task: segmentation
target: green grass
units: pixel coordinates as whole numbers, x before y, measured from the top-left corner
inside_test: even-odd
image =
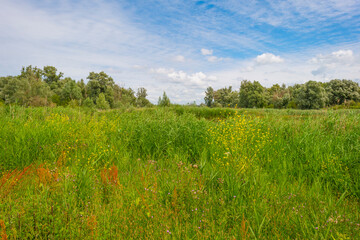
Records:
[[[360,110],[337,110],[305,111],[297,110],[215,109],[191,107],[182,107],[116,110],[100,112],[66,108],[27,108],[3,106],[0,110],[0,236],[9,239],[79,239],[246,239],[356,239],[360,237],[360,214],[359,210],[360,186]]]

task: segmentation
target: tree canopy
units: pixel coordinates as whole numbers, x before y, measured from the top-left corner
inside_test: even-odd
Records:
[[[111,107],[130,106],[135,106],[142,107],[152,105],[147,98],[147,92],[145,88],[139,88],[137,95],[135,97],[135,92],[130,88],[127,89],[116,84],[113,79],[104,72],[90,72],[87,78],[88,82],[86,84],[82,78],[79,82],[68,77],[64,77],[63,73],[58,73],[56,68],[52,66],[46,66],[42,69],[35,67],[30,66],[22,68],[20,74],[17,76],[0,77],[0,100],[6,104],[18,104],[26,106],[37,106],[58,105],[62,106],[71,105],[80,105],[84,104],[89,107],[97,107],[103,109],[107,109]]]
[[[221,88],[215,91],[212,87],[208,87],[205,92],[205,98],[204,96],[205,105],[209,107],[232,107],[236,106],[244,108],[279,108],[319,109],[328,106],[333,106],[348,103],[353,103],[360,102],[360,88],[358,83],[350,80],[340,80],[336,79],[325,83],[313,81],[309,81],[304,84],[297,84],[290,86],[275,84],[269,88],[263,87],[259,82],[255,81],[252,82],[247,80],[242,81],[239,91],[234,90],[230,87]]]
[[[165,107],[171,106],[170,105],[170,100],[166,94],[164,90],[163,95],[162,99],[160,96],[158,102],[158,106]]]

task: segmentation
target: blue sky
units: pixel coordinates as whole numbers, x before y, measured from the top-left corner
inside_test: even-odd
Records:
[[[164,90],[173,102],[184,103],[195,101],[199,103],[203,101],[205,89],[209,86],[216,88],[232,86],[236,89],[240,87],[240,82],[245,79],[258,81],[265,86],[270,86],[275,83],[290,85],[310,80],[327,81],[337,77],[360,81],[360,1],[356,0],[291,0],[204,1],[156,0],[133,0],[129,1],[102,0],[0,0],[0,75],[17,75],[22,66],[32,65],[40,67],[51,65],[76,80],[85,79],[90,71],[104,71],[113,77],[119,85],[132,88],[145,87],[148,91],[149,99],[155,103]]]

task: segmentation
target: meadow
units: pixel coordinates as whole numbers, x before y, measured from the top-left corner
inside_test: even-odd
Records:
[[[0,236],[4,239],[343,239],[360,239],[360,110],[312,110],[237,109],[185,107],[126,109],[104,111],[76,108],[27,108],[16,106],[2,106],[0,110]]]

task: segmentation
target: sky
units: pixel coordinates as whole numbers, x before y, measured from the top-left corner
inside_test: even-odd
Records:
[[[110,75],[118,85],[136,90],[140,87],[145,87],[148,92],[148,99],[155,104],[164,91],[173,103],[185,104],[194,102],[199,103],[203,102],[206,88],[211,86],[215,89],[231,86],[238,90],[242,80],[259,81],[263,86],[270,87],[273,83],[291,85],[312,80],[327,82],[332,79],[349,79],[360,82],[360,0],[211,0],[207,1],[191,0],[0,0],[0,76],[19,75],[22,66],[54,66],[66,76],[76,80],[85,79],[91,71],[98,72],[103,71]]]

